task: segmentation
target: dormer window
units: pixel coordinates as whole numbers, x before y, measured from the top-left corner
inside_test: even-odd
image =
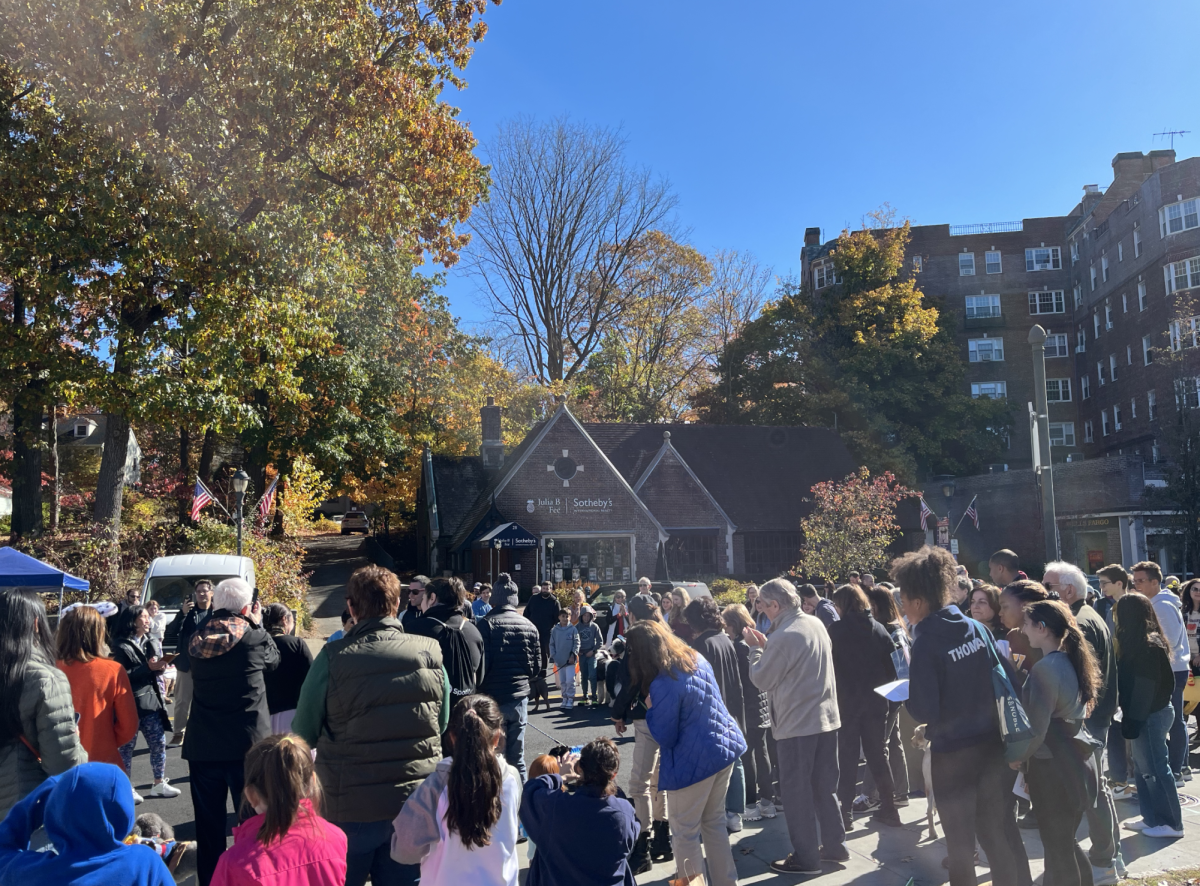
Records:
[[[83,438],[89,436],[91,425],[87,422],[76,422],[74,429],[74,437],[79,438]]]

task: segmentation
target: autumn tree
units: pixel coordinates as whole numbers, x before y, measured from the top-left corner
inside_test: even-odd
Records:
[[[887,549],[899,534],[900,528],[896,518],[896,508],[900,501],[917,494],[900,484],[889,471],[873,477],[866,466],[838,481],[825,481],[811,487],[813,511],[801,521],[803,544],[798,569],[810,577],[819,576],[837,581],[848,575],[851,570],[878,568],[887,562]]]
[[[582,371],[629,305],[622,282],[630,266],[637,261],[644,237],[653,230],[663,228],[677,201],[666,182],[631,166],[624,157],[624,140],[616,131],[558,120],[543,123],[521,118],[503,125],[485,149],[493,177],[488,199],[478,207],[469,227],[475,238],[470,251],[471,267],[496,319],[518,343],[525,369],[541,385],[569,381]]]

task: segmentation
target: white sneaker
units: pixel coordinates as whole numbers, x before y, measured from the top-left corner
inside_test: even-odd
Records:
[[[727,830],[731,833],[740,832],[743,828],[742,814],[726,812],[726,818]]]
[[[1125,878],[1127,874],[1127,869],[1119,853],[1115,860],[1114,865],[1119,878]]]
[[[748,805],[745,810],[742,818],[746,821],[757,822],[762,820],[763,817],[759,811],[757,805]]]
[[[761,799],[757,801],[757,809],[762,818],[771,819],[776,818],[777,812],[775,805],[769,800]]]
[[[1147,824],[1143,818],[1139,818],[1135,819],[1130,819],[1122,822],[1122,827],[1128,830],[1135,831],[1143,831],[1147,828]]]
[[[1118,883],[1119,877],[1115,867],[1104,868],[1092,866],[1093,886],[1114,886]]]
[[[1114,800],[1129,800],[1136,799],[1137,795],[1136,785],[1131,783],[1115,786],[1111,789]]]
[[[1161,838],[1179,838],[1184,836],[1185,832],[1181,829],[1177,830],[1167,825],[1161,825],[1150,828],[1144,828],[1142,833],[1146,836]]]
[[[135,805],[138,805],[144,802],[144,797],[137,792],[136,789],[133,789],[132,793]]]
[[[168,780],[164,778],[163,781],[156,783],[150,793],[150,797],[172,798],[181,795],[181,790],[169,784]]]

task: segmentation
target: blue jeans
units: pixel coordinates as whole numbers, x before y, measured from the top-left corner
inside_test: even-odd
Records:
[[[1175,718],[1170,728],[1168,739],[1169,754],[1172,773],[1177,776],[1188,763],[1188,736],[1183,703],[1183,692],[1189,678],[1189,671],[1175,671],[1175,688],[1172,697],[1172,704],[1175,714]]]
[[[734,763],[726,795],[725,806],[727,813],[744,814],[746,806],[746,793],[745,772],[742,759],[739,757]]]
[[[594,656],[588,657],[581,655],[579,661],[580,665],[581,685],[581,695],[584,701],[587,701],[589,694],[589,683],[591,687],[590,692],[593,697],[598,695],[596,675],[596,660]]]
[[[499,703],[498,707],[505,721],[505,759],[508,764],[517,768],[523,784],[527,779],[527,770],[524,758],[525,733],[528,721],[528,697]]]
[[[1128,762],[1126,752],[1126,741],[1123,736],[1120,722],[1112,722],[1109,727],[1107,737],[1107,755],[1110,778],[1115,782],[1124,783],[1129,782]]]
[[[1138,801],[1142,817],[1148,827],[1155,827],[1165,824],[1175,829],[1183,829],[1179,799],[1169,760],[1167,737],[1174,721],[1175,713],[1172,705],[1167,705],[1149,716],[1142,728],[1141,733],[1132,743],[1132,750],[1137,770]]]
[[[420,879],[420,865],[401,865],[390,858],[390,846],[393,829],[392,820],[373,822],[332,822],[346,834],[348,840],[346,886],[364,886],[369,875],[372,886],[414,886]]]

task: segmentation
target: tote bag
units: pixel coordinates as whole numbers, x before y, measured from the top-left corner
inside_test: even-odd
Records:
[[[969,619],[977,636],[986,645],[992,658],[992,683],[998,711],[1001,736],[1005,744],[1005,758],[1008,763],[1024,760],[1034,736],[1032,726],[988,631],[973,619]]]

